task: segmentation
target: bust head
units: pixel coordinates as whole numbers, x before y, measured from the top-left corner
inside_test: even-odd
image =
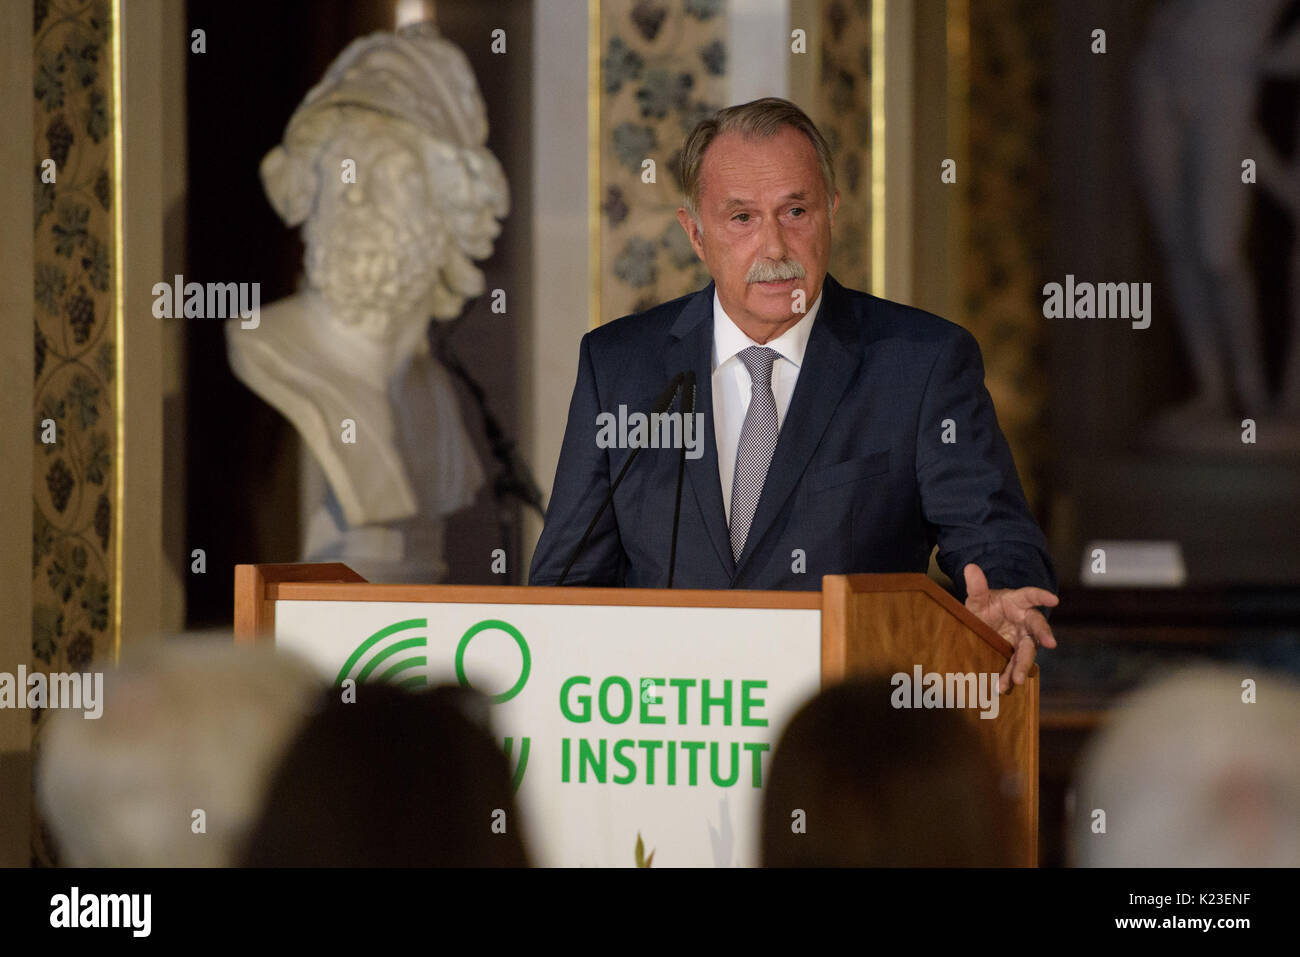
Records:
[[[288,225],[304,225],[307,285],[326,300],[330,317],[370,339],[403,343],[420,335],[429,317],[455,318],[468,298],[483,292],[483,277],[472,261],[488,257],[509,203],[506,181],[496,158],[484,148],[486,124],[482,102],[464,56],[426,24],[358,39],[341,54],[291,118],[283,143],[268,153],[260,169],[269,200]]]

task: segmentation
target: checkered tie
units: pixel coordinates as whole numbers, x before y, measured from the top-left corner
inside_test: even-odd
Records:
[[[771,383],[771,374],[778,352],[768,348],[755,346],[744,349],[738,356],[751,375],[752,388],[750,401],[740,435],[730,500],[730,534],[734,560],[739,561],[776,445],[779,430],[777,409]]]

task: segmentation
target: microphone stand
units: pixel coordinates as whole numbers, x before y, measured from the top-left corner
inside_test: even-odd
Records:
[[[597,523],[611,502],[616,491],[627,473],[629,468],[644,446],[638,444],[627,458],[596,513],[587,527],[577,547],[572,554],[556,584],[562,586],[573,565],[584,549]],[[664,412],[676,396],[681,383],[687,373],[683,372],[676,375],[656,401],[652,409],[651,415]]]
[[[470,313],[469,306],[450,323],[432,319],[428,328],[428,338],[434,354],[447,370],[461,382],[477,406],[491,453],[497,464],[492,486],[502,544],[510,555],[518,554],[515,541],[517,521],[509,500],[515,499],[532,509],[541,519],[545,517],[541,494],[528,467],[518,452],[515,440],[508,437],[500,422],[488,406],[485,390],[461,362],[451,349],[450,338],[458,326]],[[516,581],[515,573],[511,572],[509,581]],[[514,569],[518,563],[511,561],[508,567]]]
[[[695,384],[696,376],[692,369],[685,373],[682,386],[684,399],[679,403],[679,411],[682,416],[682,445],[680,450],[675,497],[667,587],[671,589],[673,585],[680,513],[680,507],[686,457],[686,431],[688,427],[689,417],[694,415],[696,400]]]

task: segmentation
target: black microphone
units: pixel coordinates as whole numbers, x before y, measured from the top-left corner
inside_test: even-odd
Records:
[[[614,495],[632,463],[644,446],[637,445],[630,454],[586,530],[573,554],[564,568],[556,586],[563,584],[572,566],[585,548],[588,541],[601,516],[612,501]],[[656,400],[650,412],[651,416],[662,413],[666,410],[676,396],[686,372],[678,372]]]
[[[696,402],[696,376],[694,370],[688,370],[684,375],[682,385],[682,400],[679,406],[682,417],[682,445],[680,450],[671,541],[667,587],[672,589],[675,567],[675,561],[680,515],[680,506],[686,456],[686,432],[690,418],[694,415]],[[702,434],[699,440],[703,441]]]

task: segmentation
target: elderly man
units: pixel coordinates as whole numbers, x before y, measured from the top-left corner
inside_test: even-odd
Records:
[[[597,416],[625,409],[646,412],[677,372],[692,371],[698,383],[696,409],[710,433],[701,454],[686,459],[673,586],[693,588],[819,589],[823,574],[926,571],[932,548],[969,609],[1010,641],[1015,651],[1000,682],[1003,691],[1023,682],[1039,646],[1056,646],[1042,609],[1056,605],[1056,582],[1044,537],[1031,515],[984,383],[980,347],[966,330],[934,315],[845,288],[827,273],[833,220],[839,201],[829,147],[809,117],[787,100],[766,98],[720,111],[694,128],[683,149],[684,206],[677,216],[714,281],[702,291],[602,326],[586,335],[547,518],[531,567],[531,583],[664,587],[668,582],[679,459],[676,451],[648,448],[633,465],[584,544],[584,532],[632,450],[597,442]]]

